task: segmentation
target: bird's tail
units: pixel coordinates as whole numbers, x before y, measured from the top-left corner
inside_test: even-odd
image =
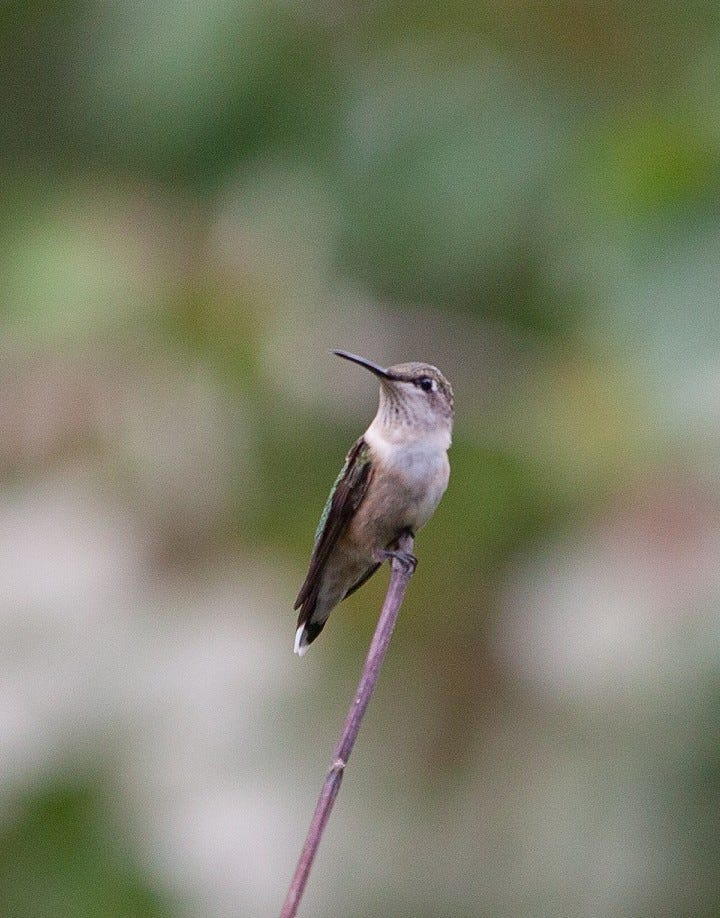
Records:
[[[314,621],[309,618],[305,618],[302,611],[298,621],[298,626],[295,637],[294,652],[301,657],[306,653],[310,645],[317,637],[321,632],[325,624],[326,619],[322,621]]]
[[[319,593],[319,583],[316,579],[307,590],[307,580],[296,600],[294,608],[299,610],[294,647],[294,652],[301,657],[306,653],[309,646],[318,636],[321,632],[335,603],[328,602],[326,596],[321,600]]]

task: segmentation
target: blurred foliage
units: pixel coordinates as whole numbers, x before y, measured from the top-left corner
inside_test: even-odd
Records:
[[[160,918],[172,914],[169,903],[155,890],[148,886],[147,879],[135,864],[107,815],[107,794],[99,782],[71,781],[46,785],[16,804],[14,817],[6,822],[1,833],[0,884],[3,894],[3,911],[18,918],[36,918],[65,915],[90,918],[102,915],[108,918]]]

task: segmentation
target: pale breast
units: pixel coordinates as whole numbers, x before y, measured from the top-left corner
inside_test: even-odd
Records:
[[[418,529],[424,525],[433,514],[447,487],[449,476],[449,464],[446,452],[434,450],[424,450],[417,448],[399,452],[395,466],[395,472],[407,494],[409,499],[408,514],[414,529]]]
[[[372,451],[373,476],[369,491],[360,509],[357,522],[364,536],[376,544],[385,544],[388,539],[394,538],[399,530],[406,527],[416,531],[427,522],[435,510],[448,484],[449,468],[445,443],[430,439],[420,439],[410,443],[389,443],[368,431],[365,438]]]

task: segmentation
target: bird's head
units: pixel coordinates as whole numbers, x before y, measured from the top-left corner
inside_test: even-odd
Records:
[[[334,350],[336,355],[364,367],[378,377],[380,384],[380,400],[377,418],[385,429],[401,432],[404,429],[418,432],[451,431],[454,412],[454,399],[451,384],[435,366],[421,362],[408,362],[384,368],[366,359],[341,350]]]

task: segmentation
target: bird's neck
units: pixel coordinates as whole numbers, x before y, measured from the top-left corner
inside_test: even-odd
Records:
[[[364,435],[365,440],[373,451],[383,456],[388,456],[392,453],[402,452],[407,449],[415,451],[420,450],[430,452],[446,452],[451,444],[451,431],[449,426],[444,424],[422,425],[407,423],[388,422],[382,411],[378,413]]]

